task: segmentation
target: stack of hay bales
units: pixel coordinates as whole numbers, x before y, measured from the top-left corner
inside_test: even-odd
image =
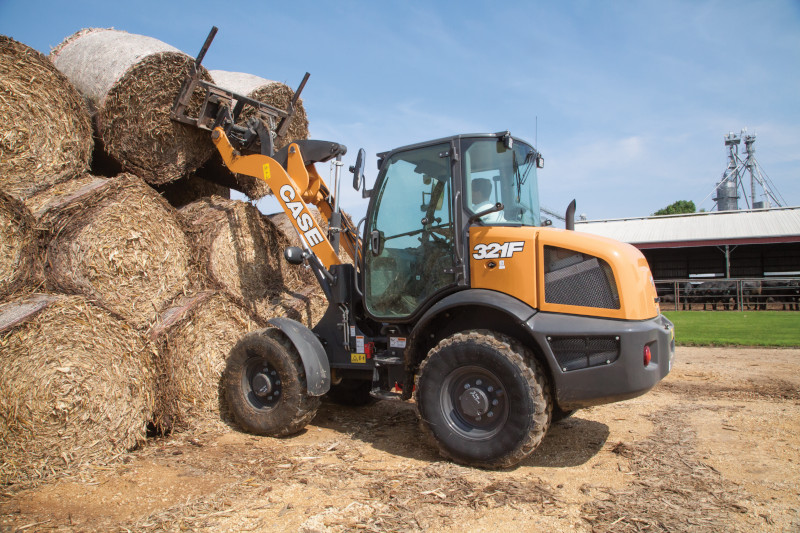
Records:
[[[191,427],[194,422],[222,416],[218,383],[226,356],[241,335],[264,326],[269,317],[289,315],[312,326],[326,306],[311,272],[283,264],[282,252],[290,240],[252,205],[214,196],[177,211],[163,196],[184,204],[193,200],[180,183],[201,183],[203,195],[224,192],[192,174],[212,150],[208,134],[169,121],[168,114],[191,59],[155,40],[111,30],[87,30],[69,37],[51,56],[67,78],[40,53],[0,35],[0,290],[0,484],[28,483],[84,465],[107,463],[144,442],[148,428],[167,430]],[[124,172],[103,176],[88,172],[92,143],[90,116],[75,85],[91,105],[96,141]]]
[[[328,306],[310,270],[285,265],[282,252],[297,237],[290,225],[285,233],[247,202],[231,201],[217,179],[208,180],[196,169],[214,152],[208,133],[170,121],[168,114],[193,59],[158,40],[118,31],[93,29],[74,33],[53,51],[51,59],[7,37],[0,36],[0,350],[0,484],[25,484],[86,465],[105,464],[144,442],[149,429],[169,431],[226,415],[219,391],[220,376],[230,349],[246,333],[265,326],[270,317],[290,316],[312,327]],[[293,93],[286,85],[260,79],[252,88],[225,82],[229,88],[284,109]],[[308,122],[301,102],[294,120],[278,147],[308,136]],[[90,166],[94,127],[95,161],[114,163]],[[265,194],[252,186],[253,198]]]

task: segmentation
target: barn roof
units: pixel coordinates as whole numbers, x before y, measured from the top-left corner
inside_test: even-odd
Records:
[[[800,242],[800,207],[715,212],[619,219],[587,221],[575,221],[575,230],[611,238],[632,244],[640,248],[664,248],[702,246],[725,244],[757,244],[787,242]]]

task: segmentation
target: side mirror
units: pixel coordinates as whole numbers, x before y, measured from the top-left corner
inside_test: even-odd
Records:
[[[304,258],[304,253],[302,249],[298,247],[289,247],[284,250],[284,257],[289,264],[295,265],[299,265],[303,264]]]
[[[362,148],[358,151],[356,160],[355,165],[350,167],[350,171],[354,173],[353,180],[353,188],[357,191],[361,189],[363,185],[364,181],[364,171],[366,154],[364,149]]]
[[[539,169],[543,169],[544,167],[544,160],[543,156],[539,155],[536,159],[536,168]]]

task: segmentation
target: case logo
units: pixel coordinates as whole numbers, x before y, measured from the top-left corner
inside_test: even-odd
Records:
[[[294,201],[296,194],[294,188],[287,184],[281,187],[279,191],[279,197],[283,202],[286,210],[291,213],[295,221],[296,225],[302,233],[308,245],[312,247],[320,243],[324,240],[311,215],[305,207],[305,204],[300,201]]]
[[[472,257],[477,260],[486,259],[490,259],[511,258],[514,253],[523,251],[524,245],[524,241],[513,241],[509,242],[501,243],[476,244],[473,248],[473,252]]]

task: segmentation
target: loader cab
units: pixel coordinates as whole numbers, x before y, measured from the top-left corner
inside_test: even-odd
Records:
[[[466,247],[468,225],[536,226],[540,224],[536,169],[541,159],[536,149],[506,133],[458,136],[396,149],[379,155],[381,163],[366,219],[363,282],[364,305],[369,315],[383,322],[406,322],[445,293],[467,287],[463,264],[469,260]],[[490,213],[475,217],[488,209]]]

